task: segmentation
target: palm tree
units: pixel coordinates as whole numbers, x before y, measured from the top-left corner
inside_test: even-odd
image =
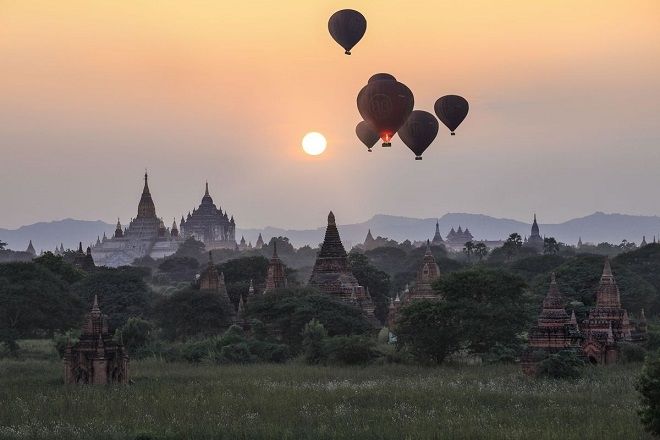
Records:
[[[471,260],[471,256],[474,250],[475,246],[475,244],[471,241],[469,241],[464,244],[463,252],[467,255],[468,261],[470,261]]]

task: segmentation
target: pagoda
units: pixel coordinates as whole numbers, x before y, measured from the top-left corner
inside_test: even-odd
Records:
[[[435,233],[432,240],[431,239],[431,243],[435,246],[443,245],[444,241],[441,234],[440,233],[439,226],[439,222],[440,221],[436,220],[435,231]]]
[[[64,361],[64,383],[69,384],[128,384],[128,355],[122,343],[115,341],[109,329],[107,316],[101,313],[96,295],[91,310],[86,316],[79,341],[73,346],[69,340],[65,348]]]
[[[284,264],[279,257],[277,253],[277,243],[275,239],[273,242],[274,250],[268,266],[267,272],[265,293],[281,288],[285,288],[287,286],[287,282]]]
[[[359,284],[349,266],[347,255],[340,238],[334,215],[331,211],[328,216],[328,222],[323,243],[319,252],[308,284],[324,293],[329,294],[360,308],[372,322],[376,322],[374,314],[375,306],[367,290]]]
[[[369,229],[364,242],[363,245],[364,250],[366,251],[376,249],[377,245],[376,241],[373,236],[370,229]]]
[[[223,308],[228,314],[229,321],[234,322],[236,321],[236,310],[228,294],[223,273],[219,273],[213,261],[212,252],[209,250],[209,261],[206,269],[200,273],[198,280],[198,286],[200,291],[214,292],[220,296],[223,303]]]
[[[91,247],[91,253],[95,262],[99,266],[117,267],[131,264],[137,259],[149,256],[154,259],[160,259],[175,253],[182,241],[179,236],[168,231],[164,224],[163,220],[157,217],[156,210],[150,191],[148,181],[148,175],[145,171],[143,189],[138,206],[137,217],[131,220],[127,228],[123,228],[119,219],[113,237],[102,241]]]
[[[222,208],[216,206],[209,192],[208,182],[206,182],[205,191],[199,206],[187,215],[186,219],[181,219],[179,230],[181,235],[185,238],[194,237],[195,239],[204,243],[207,249],[215,249],[219,248],[230,249],[234,249],[236,245],[235,236],[236,225],[233,216],[229,217],[227,212],[223,212]]]
[[[582,323],[581,327],[586,337],[583,347],[585,354],[592,363],[602,363],[607,364],[616,362],[618,354],[616,343],[620,341],[633,342],[633,333],[636,329],[631,323],[627,311],[622,307],[620,299],[620,292],[612,271],[609,258],[606,258],[603,271],[596,294],[596,306],[590,310],[587,318]],[[646,335],[640,335],[638,339],[644,340]]]
[[[538,360],[536,357],[538,352],[543,352],[547,355],[568,349],[580,350],[583,337],[579,330],[574,310],[570,318],[565,309],[565,301],[559,290],[554,272],[552,272],[549,289],[543,301],[542,309],[536,325],[528,332],[528,346],[522,356],[521,363],[524,373],[531,375],[535,373]]]
[[[534,214],[533,223],[531,229],[531,233],[524,244],[525,247],[531,248],[539,252],[543,252],[544,248],[544,240],[541,236],[539,227],[537,221],[536,214]]]
[[[401,308],[402,307],[414,301],[423,299],[432,300],[440,300],[441,298],[432,287],[433,282],[440,278],[440,270],[431,251],[431,243],[427,239],[426,249],[421,266],[417,271],[415,284],[411,290],[406,286],[402,301],[397,293],[396,298],[391,300],[388,315],[388,322],[391,328],[393,328]]]

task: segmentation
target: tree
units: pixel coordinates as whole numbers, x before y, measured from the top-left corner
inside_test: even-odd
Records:
[[[559,252],[560,246],[559,244],[554,237],[548,237],[544,238],[544,254],[548,254],[553,255],[557,254]]]
[[[481,242],[478,242],[474,247],[474,253],[478,258],[480,262],[488,255],[489,251],[489,250],[485,243]]]
[[[172,281],[192,281],[199,267],[199,262],[196,258],[177,256],[172,256],[165,259],[158,267],[159,271],[167,274]]]
[[[280,256],[287,255],[291,255],[295,253],[295,249],[290,243],[288,238],[280,236],[278,237],[272,237],[269,242],[262,247],[262,254],[266,255],[269,257],[271,256],[274,250],[274,243],[277,243],[277,251]]]
[[[316,319],[311,319],[305,326],[302,332],[302,349],[306,363],[311,364],[319,364],[323,359],[323,347],[324,339],[327,338],[327,332],[322,324]]]
[[[84,302],[86,309],[91,306],[94,296],[98,297],[99,305],[102,312],[108,315],[110,327],[116,329],[124,325],[129,317],[146,317],[150,312],[149,308],[153,294],[143,279],[146,273],[145,269],[131,267],[109,268],[101,267],[80,281],[72,285],[71,290]]]
[[[0,250],[5,250],[5,248],[7,245],[7,243],[2,241],[1,239],[0,241]]]
[[[375,304],[375,316],[383,323],[387,316],[389,301],[389,293],[391,288],[390,277],[386,272],[377,269],[369,263],[369,259],[364,254],[357,252],[350,252],[348,256],[349,264],[352,272],[362,286],[368,289]]]
[[[168,297],[159,298],[154,307],[154,317],[163,331],[165,338],[172,340],[195,336],[210,336],[220,334],[231,325],[231,309],[232,305],[216,292],[202,291],[191,289],[183,289]]]
[[[638,380],[636,385],[636,389],[640,394],[641,409],[639,411],[640,418],[647,431],[656,436],[660,436],[660,356],[657,352],[656,354],[648,356],[644,365],[641,375]]]
[[[411,303],[401,309],[399,318],[396,324],[397,346],[399,350],[404,349],[410,351],[419,362],[426,362],[441,363],[449,355],[460,349],[460,326],[451,310],[450,306],[445,302],[425,300],[419,300]]]
[[[58,275],[62,280],[69,284],[79,281],[84,278],[85,273],[77,269],[72,265],[66,262],[63,257],[57,256],[50,252],[47,252],[42,255],[34,259],[33,262],[44,267],[54,274]]]
[[[79,298],[69,292],[69,285],[58,276],[39,264],[33,263],[9,263],[0,265],[0,342],[4,342],[12,353],[16,353],[19,347],[16,341],[19,337],[33,336],[40,332],[46,332],[52,335],[56,331],[63,331],[69,328],[80,325],[83,311],[82,303]]]
[[[502,247],[502,248],[508,259],[510,259],[517,255],[522,247],[523,242],[521,236],[517,233],[512,233],[507,239]]]
[[[471,261],[471,257],[475,249],[475,244],[471,241],[467,241],[464,245],[463,251],[467,256],[468,261]]]
[[[480,268],[447,274],[437,281],[434,287],[443,297],[446,304],[443,310],[450,313],[456,319],[451,321],[457,325],[463,346],[473,353],[482,354],[498,343],[504,346],[514,346],[519,344],[518,336],[527,329],[535,313],[531,296],[526,293],[526,284],[523,279],[505,271]]]
[[[273,333],[280,335],[283,342],[289,345],[296,351],[300,348],[302,340],[301,334],[305,325],[313,319],[317,319],[325,328],[330,336],[341,335],[362,334],[369,331],[373,328],[360,309],[352,306],[330,296],[308,288],[280,289],[266,295],[259,295],[248,303],[245,314],[246,318],[258,319],[268,326]]]
[[[188,257],[193,258],[201,262],[206,260],[205,251],[205,246],[203,242],[198,241],[193,237],[189,237],[181,244],[173,256],[178,257]]]

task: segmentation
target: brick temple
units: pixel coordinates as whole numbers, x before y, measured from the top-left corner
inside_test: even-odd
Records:
[[[415,283],[412,289],[406,289],[402,299],[398,296],[390,301],[388,316],[388,325],[391,330],[394,326],[401,307],[402,307],[416,300],[424,299],[437,300],[441,298],[434,290],[432,285],[436,280],[440,278],[440,270],[431,251],[431,242],[427,240],[425,253],[420,267],[417,272]]]
[[[354,305],[362,310],[370,321],[375,324],[377,323],[374,313],[375,306],[368,291],[359,283],[350,269],[346,251],[341,241],[334,214],[330,212],[328,216],[328,222],[323,243],[319,252],[308,284],[324,293],[334,296],[347,303]]]
[[[114,341],[109,329],[107,316],[101,313],[96,295],[91,310],[86,316],[79,341],[73,347],[69,340],[65,349],[64,360],[64,383],[69,384],[128,384],[128,366],[129,360],[128,355],[122,343]]]
[[[277,253],[277,243],[275,239],[273,242],[273,254],[269,262],[266,279],[266,285],[264,293],[271,292],[277,289],[287,287],[287,280],[284,265]]]
[[[223,308],[228,314],[228,320],[233,323],[237,320],[236,310],[228,294],[223,273],[219,273],[213,261],[212,252],[209,250],[209,259],[207,268],[202,271],[199,276],[198,283],[199,290],[202,291],[213,292],[220,296],[221,300],[223,303]]]
[[[552,276],[549,290],[543,302],[542,310],[537,323],[529,332],[529,342],[521,360],[523,371],[528,374],[533,374],[536,370],[536,361],[535,356],[542,352],[550,354],[569,349],[575,349],[590,362],[596,364],[610,364],[618,361],[620,352],[620,343],[644,343],[647,338],[646,318],[643,309],[635,325],[631,322],[627,310],[621,306],[620,292],[611,268],[610,261],[606,259],[596,294],[596,304],[588,313],[586,318],[579,324],[574,313],[569,317],[565,309],[565,301],[558,288],[554,274]]]

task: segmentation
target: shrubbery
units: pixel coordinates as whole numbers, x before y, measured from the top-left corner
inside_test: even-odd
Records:
[[[583,360],[573,351],[569,350],[563,350],[561,352],[549,355],[538,364],[536,372],[537,377],[546,377],[556,379],[576,379],[582,376],[582,368],[585,364]]]
[[[628,363],[637,362],[643,362],[646,356],[647,350],[639,344],[620,342],[619,346],[621,357],[621,361]]]
[[[636,385],[636,389],[640,394],[640,398],[641,408],[639,412],[642,422],[647,430],[656,436],[660,436],[660,354],[657,352],[647,358],[641,375]]]

